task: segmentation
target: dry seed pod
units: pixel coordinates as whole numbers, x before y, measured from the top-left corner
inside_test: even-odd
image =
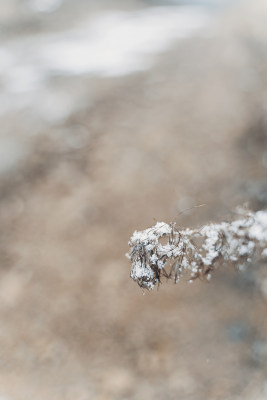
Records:
[[[224,222],[217,224],[209,224],[199,229],[191,229],[177,230],[174,224],[159,222],[154,226],[143,231],[135,231],[129,242],[130,250],[127,256],[132,262],[131,276],[142,288],[152,289],[161,282],[161,278],[173,279],[176,284],[184,275],[191,281],[198,278],[210,280],[212,271],[220,264],[229,262],[239,266],[250,261],[257,256],[260,259],[266,258],[267,250],[267,211],[252,212],[248,211],[243,211],[239,219],[231,222]],[[196,245],[196,241],[201,243]]]

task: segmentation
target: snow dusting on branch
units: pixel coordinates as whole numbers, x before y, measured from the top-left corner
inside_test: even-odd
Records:
[[[199,278],[210,279],[212,271],[220,264],[231,263],[241,268],[253,258],[267,258],[267,211],[250,212],[246,211],[238,220],[207,225],[199,229],[192,229],[178,230],[174,223],[170,224],[159,222],[154,226],[143,231],[135,231],[129,241],[130,251],[127,256],[132,262],[131,276],[142,288],[152,289],[161,282],[161,278],[173,279],[176,284],[184,276],[188,277],[189,281]]]

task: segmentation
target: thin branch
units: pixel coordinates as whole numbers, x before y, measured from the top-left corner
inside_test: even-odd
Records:
[[[189,281],[199,278],[209,280],[214,269],[223,264],[231,263],[241,268],[255,258],[262,259],[267,258],[267,211],[250,212],[243,211],[240,219],[230,222],[224,222],[217,224],[210,224],[198,229],[177,230],[174,223],[170,224],[159,222],[154,226],[143,231],[135,231],[129,241],[130,251],[126,256],[131,260],[132,266],[130,275],[142,288],[152,289],[161,282],[161,278],[173,279],[176,284],[183,277],[187,277]]]

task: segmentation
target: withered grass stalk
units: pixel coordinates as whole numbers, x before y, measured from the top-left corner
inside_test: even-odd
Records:
[[[200,278],[210,280],[212,272],[220,265],[230,263],[240,268],[254,260],[267,258],[267,211],[242,211],[238,219],[230,222],[223,222],[204,226],[200,229],[190,229],[178,230],[174,223],[170,224],[159,222],[152,227],[143,231],[135,231],[129,242],[130,250],[127,255],[132,264],[130,276],[142,287],[148,289],[152,289],[162,281],[162,277],[173,279],[176,284],[184,276],[190,281]]]

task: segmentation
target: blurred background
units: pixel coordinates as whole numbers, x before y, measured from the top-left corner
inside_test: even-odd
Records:
[[[129,238],[135,229],[144,229],[159,221],[176,221],[179,227],[194,226],[235,217],[234,208],[245,203],[255,210],[265,208],[267,204],[267,3],[263,0],[238,1],[84,0],[0,0],[0,371],[0,400],[144,400],[265,400],[267,396],[267,266],[256,264],[241,273],[230,268],[218,270],[209,285],[203,282],[174,284],[165,282],[157,291],[144,293],[129,277],[130,265],[125,255]],[[182,210],[203,203],[208,205],[180,214]]]

